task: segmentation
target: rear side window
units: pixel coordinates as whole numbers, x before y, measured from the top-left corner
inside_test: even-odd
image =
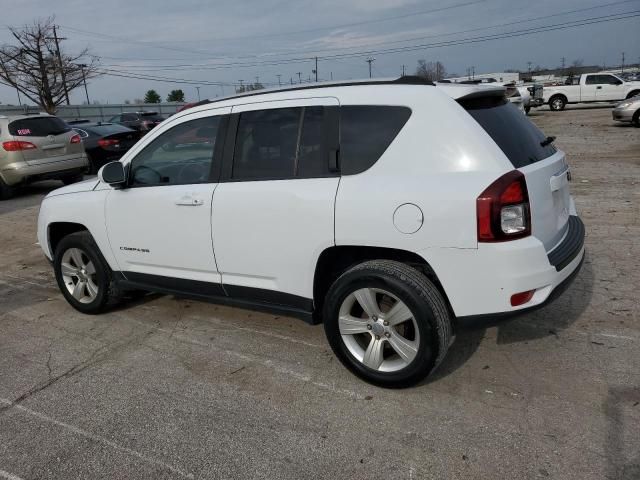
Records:
[[[22,119],[11,122],[8,127],[9,129],[9,133],[14,136],[21,136],[44,137],[50,135],[57,135],[68,132],[72,129],[67,124],[57,117],[35,117],[33,118]]]
[[[541,144],[547,137],[515,106],[501,97],[485,97],[469,100],[461,100],[460,103],[490,136],[511,162],[516,169],[544,159],[554,154],[556,150],[554,146],[550,144],[545,146]]]
[[[252,180],[310,178],[326,176],[330,174],[328,170],[328,159],[325,139],[325,108],[321,106],[309,106],[252,111],[241,113],[238,125],[234,154],[232,175],[233,180]]]
[[[361,173],[371,167],[383,154],[407,122],[411,114],[411,110],[407,107],[397,106],[340,106],[340,164],[342,174],[347,175]]]

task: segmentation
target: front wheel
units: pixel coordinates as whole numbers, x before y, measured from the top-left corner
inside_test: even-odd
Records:
[[[566,105],[566,101],[563,96],[558,95],[551,98],[549,102],[550,109],[553,111],[559,111],[564,110],[564,109]]]
[[[443,359],[451,341],[451,321],[445,301],[436,287],[422,274],[413,268],[399,262],[383,260],[365,262],[350,269],[338,278],[328,292],[323,313],[325,333],[334,352],[343,364],[357,376],[375,385],[392,388],[408,387],[420,381],[433,371]]]
[[[640,110],[637,110],[632,119],[632,123],[636,128],[640,128]]]
[[[7,200],[11,198],[15,195],[15,188],[8,185],[0,178],[0,200]]]
[[[110,269],[103,257],[89,232],[77,232],[64,237],[57,246],[54,256],[54,271],[57,283],[62,293],[69,304],[82,313],[93,314],[100,313],[117,303],[120,297]]]

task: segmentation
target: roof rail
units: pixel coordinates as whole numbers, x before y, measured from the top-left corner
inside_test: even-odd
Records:
[[[263,95],[267,94],[303,90],[329,88],[351,86],[376,85],[417,85],[434,86],[434,83],[418,76],[401,76],[401,77],[390,79],[372,79],[328,82],[322,82],[296,86],[270,89],[266,89],[233,95],[212,100],[204,100],[199,102],[193,106],[220,102],[232,99]]]

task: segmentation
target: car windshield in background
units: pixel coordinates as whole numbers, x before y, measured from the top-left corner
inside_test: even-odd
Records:
[[[35,117],[33,118],[29,118],[17,120],[9,124],[9,133],[14,136],[23,136],[42,137],[50,135],[57,135],[68,132],[72,129],[64,122],[56,117]]]
[[[163,117],[156,113],[141,113],[141,116],[143,120],[163,121],[164,119]]]
[[[523,167],[549,157],[557,151],[552,144],[543,145],[546,139],[545,135],[515,106],[501,97],[484,97],[467,100],[461,99],[460,103],[491,137],[506,155],[515,168]]]
[[[84,125],[81,127],[90,134],[104,136],[119,133],[129,132],[134,133],[134,131],[128,128],[118,124],[103,124],[101,125]]]

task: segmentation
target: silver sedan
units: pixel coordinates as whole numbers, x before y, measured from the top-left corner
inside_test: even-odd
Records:
[[[636,127],[640,127],[640,95],[639,95],[623,101],[616,106],[612,112],[613,119],[622,122],[631,122]]]

